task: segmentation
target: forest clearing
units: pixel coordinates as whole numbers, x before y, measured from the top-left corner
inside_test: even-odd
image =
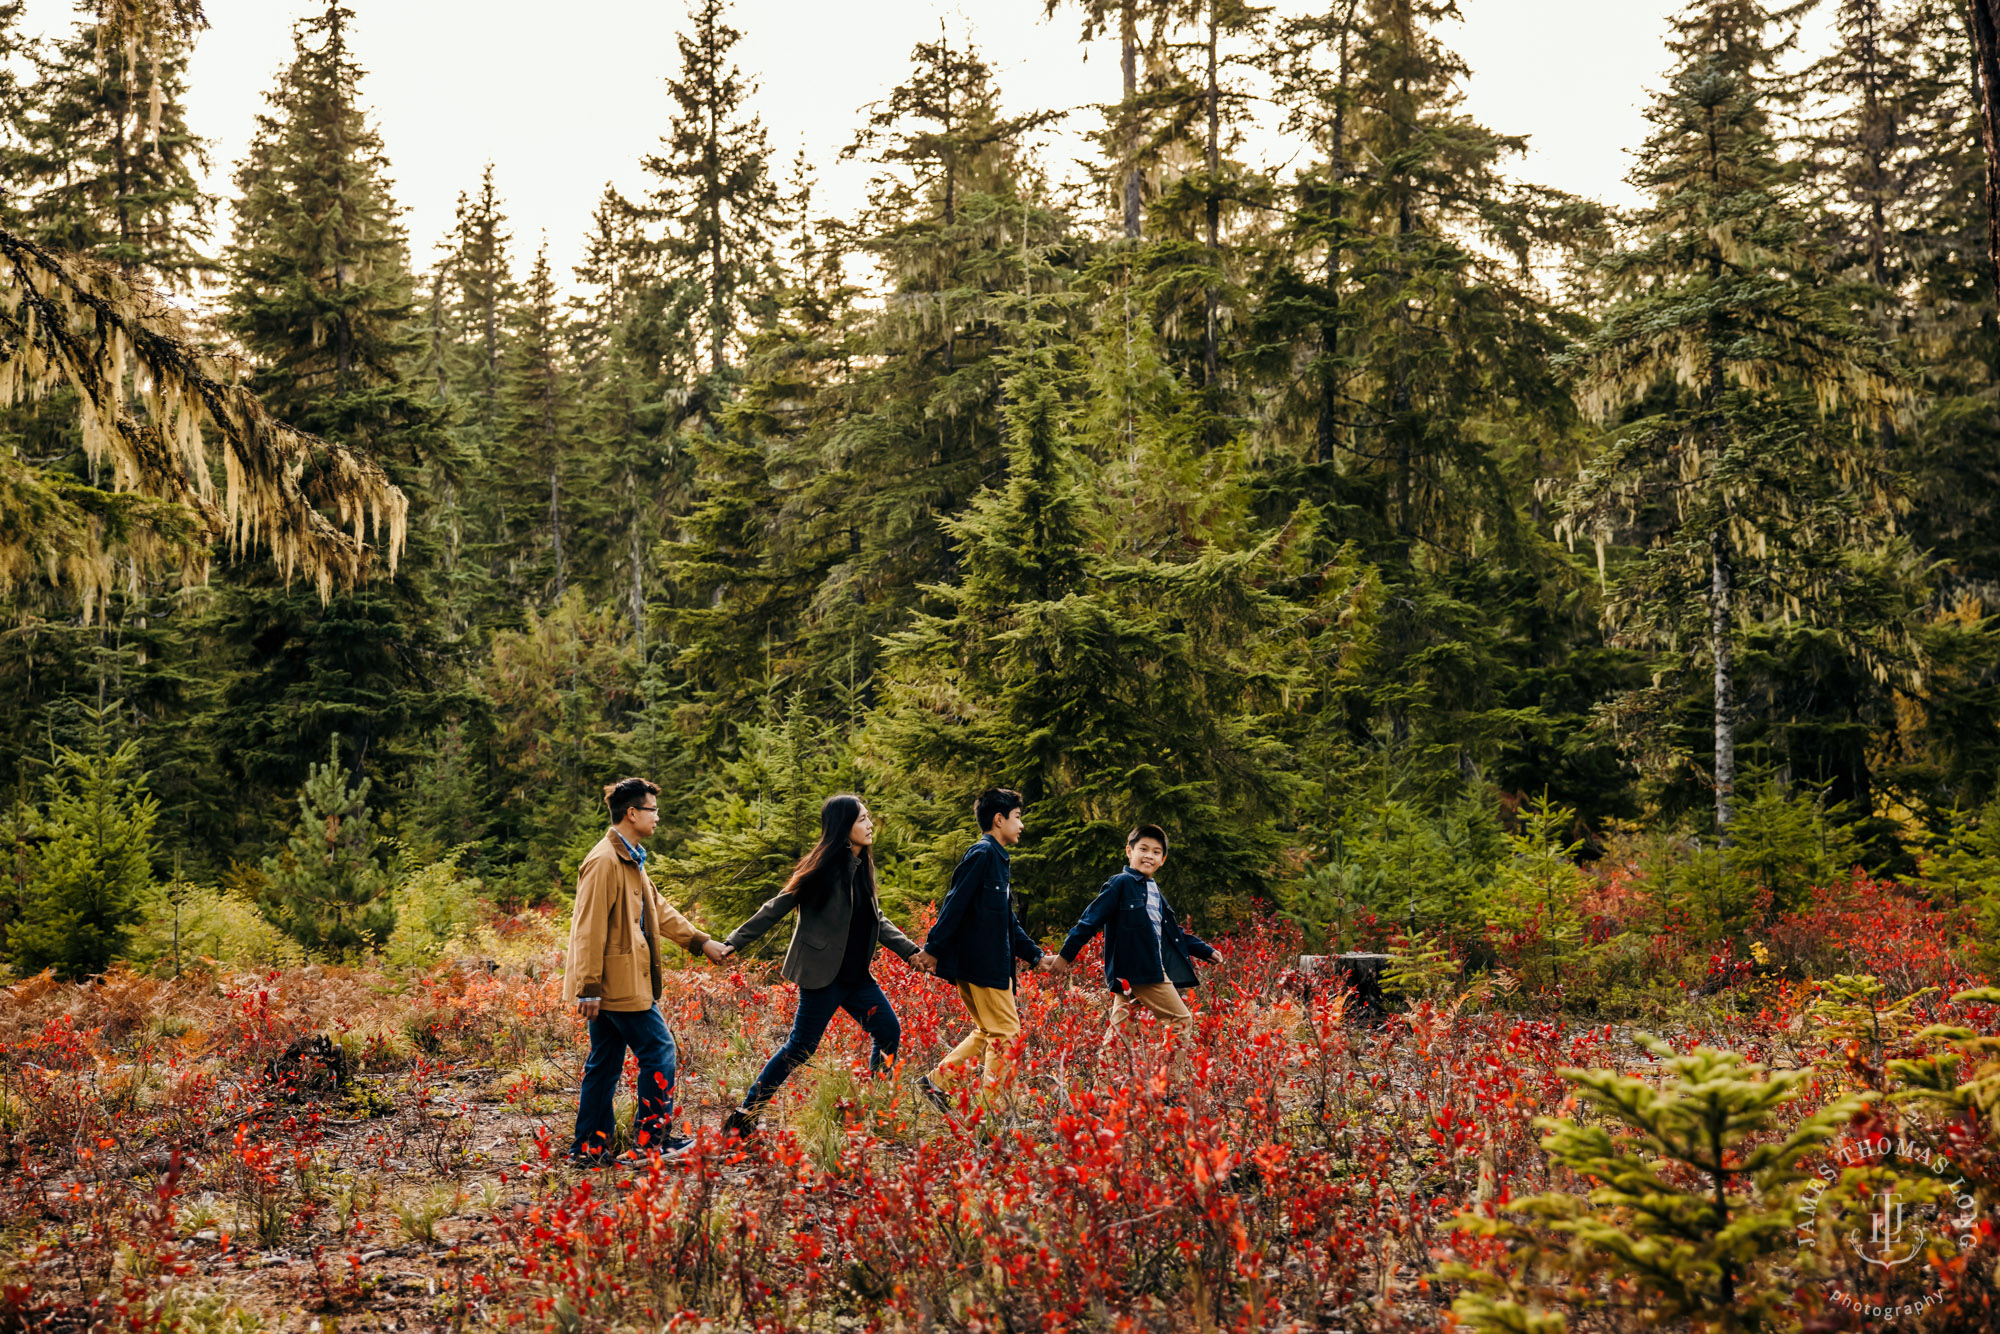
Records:
[[[1568,0],[1009,0],[978,19],[1034,57],[991,58],[971,17],[877,6],[896,71],[777,151],[749,33],[812,42],[826,6],[691,0],[668,42],[600,41],[592,15],[653,22],[655,6],[588,0],[559,15],[506,0],[0,0],[0,897],[0,1331],[1270,1330],[1503,1334],[2000,1330],[2000,0],[1618,0],[1567,26]],[[1645,50],[1648,77],[1564,116],[1630,125],[1618,200],[1531,180],[1528,136],[1471,112],[1471,12],[1537,41],[1516,87]],[[526,98],[465,51],[428,48],[416,91],[368,72],[400,19],[465,10],[464,35],[535,43],[548,119],[607,182],[579,204],[525,154],[398,177],[394,156]],[[604,160],[615,127],[556,52],[579,35],[656,61],[641,148]],[[1019,94],[1061,51],[1092,83],[1047,106]],[[521,221],[575,204],[574,264]],[[276,42],[271,66],[197,58],[254,30]],[[232,89],[262,110],[217,124]]]
[[[1172,1077],[1154,1031],[1100,1052],[1104,1000],[1068,983],[1025,977],[1018,1107],[1006,1114],[932,1111],[899,1076],[871,1081],[854,1030],[839,1030],[748,1146],[717,1134],[721,1114],[789,1017],[784,995],[755,968],[671,970],[665,1008],[683,1051],[681,1115],[698,1142],[681,1161],[586,1173],[562,1162],[583,1046],[551,966],[561,947],[545,915],[488,922],[470,951],[423,974],[332,968],[15,984],[3,997],[8,1322],[33,1329],[1356,1329],[1518,1328],[1566,1314],[1570,1328],[1624,1330],[1664,1315],[1707,1328],[1766,1311],[1767,1327],[1864,1328],[1873,1308],[1912,1306],[1897,1322],[1924,1331],[1993,1328],[2000,1165],[1989,1127],[2000,1079],[2000,990],[1973,991],[1953,917],[1863,880],[1771,925],[1753,960],[1689,957],[1651,977],[1651,1000],[1612,1022],[1591,1022],[1419,965],[1385,1021],[1354,1022],[1339,989],[1298,987],[1295,932],[1275,923],[1230,941],[1229,964],[1199,992],[1191,1073]],[[1607,1143],[1684,1202],[1670,1227],[1601,1200],[1582,1217],[1644,1249],[1677,1241],[1668,1264],[1625,1261],[1606,1239],[1572,1248],[1562,1213],[1530,1212],[1529,1196],[1582,1191],[1603,1165],[1544,1149],[1545,1116],[1613,1132]],[[1699,1120],[1665,1106],[1716,1099],[1735,1116],[1729,1202],[1751,1235],[1726,1243],[1701,1211],[1713,1183],[1670,1164],[1584,1089],[1626,1075],[1662,1091],[1646,1128],[1677,1144]],[[919,1060],[948,1045],[959,1021],[939,983],[900,967],[884,979]],[[1883,1190],[1905,1191],[1921,1253],[1906,1265],[1868,1264],[1847,1240]],[[1676,1070],[1637,1043],[1648,1027],[1681,1052],[1726,1049],[1752,1065]],[[1754,1165],[1753,1148],[1791,1143],[1799,1171]],[[299,1060],[300,1040],[323,1034],[328,1057]],[[1790,1100],[1768,1099],[1768,1080],[1792,1080]],[[1734,1264],[1734,1297],[1721,1294],[1719,1263]],[[1651,936],[1656,959],[1686,944]],[[1795,1221],[1807,1181],[1816,1208]]]

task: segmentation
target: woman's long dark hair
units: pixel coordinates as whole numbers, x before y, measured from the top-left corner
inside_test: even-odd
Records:
[[[836,794],[826,799],[821,810],[821,834],[818,842],[797,864],[783,891],[792,894],[802,907],[818,907],[825,902],[844,870],[850,849],[850,834],[863,809],[862,800],[851,794]],[[875,886],[871,848],[862,848],[855,878],[856,901],[871,900]]]

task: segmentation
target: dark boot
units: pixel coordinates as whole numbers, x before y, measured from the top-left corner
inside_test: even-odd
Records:
[[[757,1115],[745,1107],[738,1107],[729,1113],[722,1126],[722,1134],[725,1139],[732,1135],[743,1141],[749,1140],[757,1132]]]

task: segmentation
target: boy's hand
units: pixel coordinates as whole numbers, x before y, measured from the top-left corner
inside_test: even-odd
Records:
[[[938,960],[926,950],[919,950],[916,954],[910,957],[909,964],[918,971],[935,977]]]
[[[701,950],[710,963],[720,963],[735,953],[733,948],[712,938],[703,943]]]
[[[1037,966],[1040,971],[1048,972],[1061,976],[1066,976],[1072,969],[1071,961],[1063,957],[1060,953],[1050,952],[1044,954]]]

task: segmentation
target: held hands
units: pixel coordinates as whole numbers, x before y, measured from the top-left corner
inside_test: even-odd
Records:
[[[1045,952],[1035,966],[1037,971],[1054,974],[1059,977],[1067,976],[1073,970],[1073,963],[1056,952]]]
[[[734,948],[720,941],[711,938],[704,943],[701,948],[702,952],[709,962],[719,964],[734,954]]]
[[[935,976],[937,967],[937,959],[926,951],[921,949],[907,960],[910,966],[918,971],[928,975]]]

